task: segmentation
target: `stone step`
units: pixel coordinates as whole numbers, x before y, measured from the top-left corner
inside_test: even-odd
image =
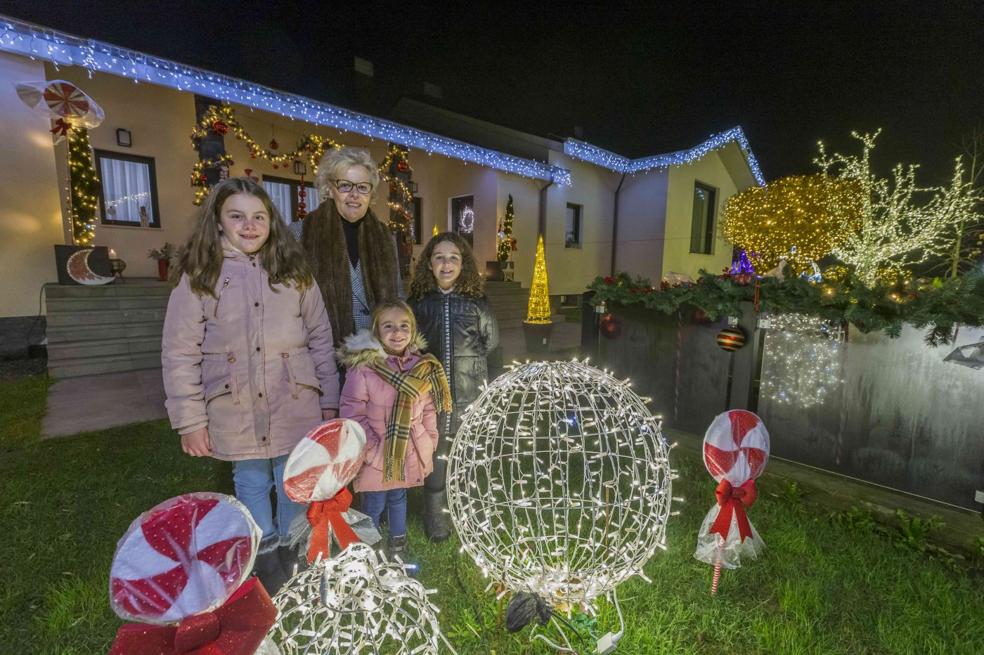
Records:
[[[47,298],[113,297],[142,296],[169,296],[171,289],[170,284],[149,278],[136,278],[120,283],[119,282],[101,286],[65,285],[52,284],[45,287],[45,294]]]
[[[60,379],[133,370],[161,368],[160,353],[144,353],[132,355],[128,354],[93,358],[71,359],[63,360],[54,365],[49,359],[48,373],[50,377]]]
[[[97,296],[63,297],[49,298],[46,302],[47,312],[50,314],[83,311],[108,310],[153,309],[166,308],[168,301],[168,296],[154,295],[142,295],[138,296]]]
[[[106,339],[111,335],[117,338],[127,339],[153,337],[160,343],[162,333],[163,321],[151,321],[140,323],[130,323],[112,326],[102,325],[69,325],[54,327],[49,325],[46,332],[49,344],[96,341]]]
[[[64,327],[88,325],[114,325],[156,322],[163,324],[166,307],[158,307],[160,308],[104,310],[93,310],[66,312],[55,312],[47,314],[47,326],[52,327]]]
[[[100,340],[53,343],[49,342],[47,349],[49,367],[58,366],[64,361],[94,359],[117,355],[157,353],[158,359],[161,351],[161,338],[157,337],[131,338],[104,338]]]

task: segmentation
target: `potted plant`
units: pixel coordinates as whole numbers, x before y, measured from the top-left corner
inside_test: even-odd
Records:
[[[152,259],[156,259],[158,263],[158,279],[161,281],[167,281],[169,273],[169,267],[171,259],[175,253],[175,247],[167,241],[160,249],[148,249],[148,257]]]

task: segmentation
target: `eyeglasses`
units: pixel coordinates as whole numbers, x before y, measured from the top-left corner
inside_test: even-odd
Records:
[[[356,183],[346,180],[333,180],[332,182],[338,191],[342,193],[350,193],[353,189],[362,195],[368,195],[372,192],[373,184],[365,182],[361,183]]]

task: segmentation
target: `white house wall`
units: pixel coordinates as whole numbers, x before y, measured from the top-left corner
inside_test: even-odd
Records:
[[[654,281],[660,279],[662,275],[667,196],[668,190],[668,175],[665,170],[644,173],[626,177],[619,196],[618,242],[615,267],[616,272],[627,272],[634,276],[642,276]]]
[[[13,85],[18,82],[45,79],[43,64],[24,58],[0,53],[0,116],[0,140],[3,144],[3,155],[0,159],[0,222],[4,236],[0,241],[0,274],[3,290],[0,294],[0,318],[35,315],[38,311],[39,290],[43,283],[57,281],[53,245],[63,243],[62,217],[52,138],[48,119],[30,109],[18,98]]]

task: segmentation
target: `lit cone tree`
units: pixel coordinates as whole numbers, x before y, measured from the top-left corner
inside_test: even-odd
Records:
[[[534,268],[528,304],[526,323],[531,324],[547,325],[552,323],[551,318],[551,312],[543,236],[541,233],[538,237],[536,250]]]
[[[504,217],[498,234],[497,243],[497,260],[502,264],[506,263],[509,259],[512,251],[512,240],[514,217],[513,197],[510,193],[508,200]]]
[[[73,127],[69,132],[68,141],[72,228],[74,244],[81,246],[91,246],[95,235],[95,225],[99,188],[99,180],[94,169],[91,149],[87,129],[82,127]]]

